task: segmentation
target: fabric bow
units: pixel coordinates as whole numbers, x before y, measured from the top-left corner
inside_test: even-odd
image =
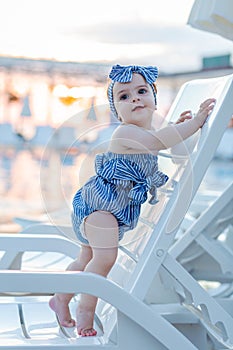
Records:
[[[130,82],[132,79],[133,73],[138,73],[142,75],[149,84],[153,84],[156,80],[158,76],[158,71],[157,67],[147,66],[148,67],[142,66],[131,66],[133,65],[127,66],[122,66],[118,64],[113,66],[111,72],[110,71],[109,77],[112,81],[117,82],[123,83]]]
[[[151,195],[151,199],[150,197],[149,203],[153,205],[157,203],[158,202],[157,195],[157,188],[165,184],[168,180],[168,176],[159,171],[157,171],[151,176],[149,176],[143,179],[138,179],[138,183],[130,190],[129,195],[129,197],[132,201],[143,204],[147,198],[147,192],[148,190]]]
[[[147,199],[147,192],[149,191],[152,196],[148,203],[153,204],[157,204],[157,188],[165,184],[169,177],[158,170],[154,172],[152,176],[145,176],[139,166],[135,164],[133,165],[127,160],[120,159],[116,160],[112,159],[108,161],[103,164],[103,155],[97,155],[96,160],[96,171],[97,175],[105,179],[110,183],[117,185],[125,185],[129,182],[134,182],[134,186],[130,190],[128,195],[130,200],[133,202],[143,204]]]

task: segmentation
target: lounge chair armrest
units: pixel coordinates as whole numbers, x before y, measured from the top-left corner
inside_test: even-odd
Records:
[[[19,253],[20,252],[34,251],[43,252],[53,252],[62,253],[72,258],[76,258],[79,251],[80,247],[78,243],[70,240],[62,236],[53,234],[52,235],[38,234],[25,234],[21,235],[17,234],[0,234],[0,246],[2,251]]]

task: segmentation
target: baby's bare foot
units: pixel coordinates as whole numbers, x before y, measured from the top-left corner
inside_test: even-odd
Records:
[[[71,316],[68,305],[64,302],[60,300],[57,299],[59,298],[55,295],[50,299],[49,304],[50,308],[55,312],[61,325],[65,327],[69,327],[70,328],[75,326],[75,320],[72,319]]]
[[[93,328],[94,312],[84,308],[78,307],[76,313],[76,317],[77,323],[76,321],[77,327],[77,331],[79,335],[84,336],[93,336],[97,335],[97,331]]]

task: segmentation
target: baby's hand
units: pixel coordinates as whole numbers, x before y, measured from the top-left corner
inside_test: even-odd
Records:
[[[175,124],[178,124],[184,122],[186,120],[192,119],[192,114],[191,110],[186,110],[188,111],[185,111],[181,113],[179,118],[176,122]]]
[[[202,103],[201,103],[200,107],[195,117],[195,119],[198,123],[200,127],[202,127],[210,113],[211,113],[214,107],[216,100],[213,98],[211,98],[206,100]]]

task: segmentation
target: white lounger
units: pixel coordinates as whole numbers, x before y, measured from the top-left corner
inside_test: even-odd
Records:
[[[233,273],[232,269],[233,259],[233,241],[231,238],[233,226],[233,181],[225,190],[220,197],[216,199],[214,203],[208,208],[204,212],[189,228],[185,233],[170,249],[169,253],[176,259],[198,280],[213,281],[217,281],[223,283],[228,283],[233,282]]]
[[[67,272],[39,272],[8,270],[0,270],[0,293],[8,293],[0,298],[0,349],[82,349],[100,349],[192,350],[196,349],[205,350],[226,348],[233,349],[233,329],[232,302],[221,304],[208,294],[181,264],[169,251],[175,241],[176,234],[193,198],[197,191],[232,114],[233,106],[233,75],[219,78],[192,81],[184,85],[176,98],[169,114],[171,120],[188,107],[196,111],[200,103],[208,97],[216,97],[217,101],[214,111],[202,129],[201,135],[190,157],[179,155],[167,161],[177,167],[175,172],[170,168],[172,180],[168,186],[159,193],[160,202],[154,207],[146,204],[143,208],[140,222],[135,230],[124,237],[117,262],[107,279],[94,274]],[[29,293],[39,294],[51,294],[55,292],[65,293],[69,292],[93,294],[100,298],[97,309],[98,337],[78,338],[74,330],[65,330],[57,324],[55,316],[48,308],[46,296],[20,296],[16,293]],[[58,251],[73,257],[79,249],[76,245],[64,237],[53,235],[40,235],[27,234],[23,235],[0,235],[0,245],[3,251],[16,253],[24,251]],[[224,307],[229,308],[227,313]],[[104,334],[101,329],[103,324]]]

